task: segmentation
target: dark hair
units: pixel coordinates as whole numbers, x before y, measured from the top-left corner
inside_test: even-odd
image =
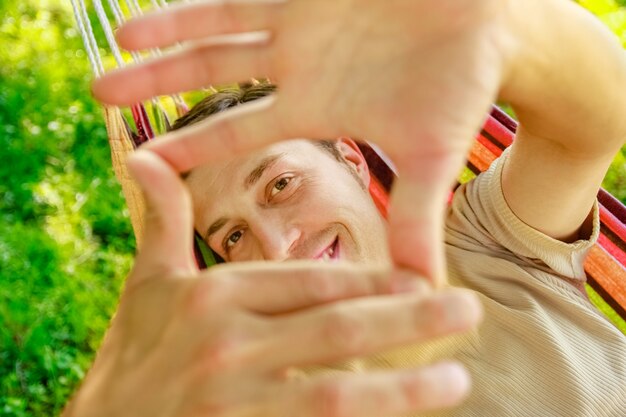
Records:
[[[202,121],[212,115],[229,109],[241,104],[253,101],[270,95],[277,91],[277,87],[269,82],[243,83],[237,88],[228,88],[214,93],[208,96],[199,102],[186,114],[175,121],[170,131],[178,130]],[[338,162],[345,163],[343,158],[336,145],[336,142],[331,140],[312,140],[311,142],[327,152],[335,158]]]
[[[195,124],[207,118],[212,115],[244,103],[250,102],[270,95],[276,91],[276,86],[268,83],[259,83],[257,84],[244,84],[236,88],[228,88],[211,94],[199,102],[187,113],[175,121],[171,129],[173,131]]]

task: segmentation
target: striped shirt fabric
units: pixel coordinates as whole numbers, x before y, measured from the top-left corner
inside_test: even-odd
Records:
[[[585,280],[584,259],[598,238],[600,231],[598,203],[594,205],[593,233],[588,239],[568,244],[548,237],[525,224],[515,216],[506,204],[500,182],[502,170],[508,155],[507,151],[491,165],[490,169],[457,189],[447,215],[446,230],[446,245],[450,284],[474,290],[479,296],[485,309],[485,320],[478,329],[467,334],[452,336],[429,343],[407,346],[391,351],[323,368],[318,367],[305,370],[310,373],[360,372],[394,368],[412,368],[442,360],[455,359],[463,363],[474,377],[471,396],[458,408],[425,415],[435,417],[626,417],[626,337],[595,308],[580,289]]]

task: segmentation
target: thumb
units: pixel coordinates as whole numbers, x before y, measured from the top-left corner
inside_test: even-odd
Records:
[[[169,274],[181,274],[190,275],[198,271],[193,258],[193,222],[191,198],[185,185],[178,175],[164,160],[154,153],[146,150],[138,150],[131,155],[127,162],[129,171],[138,183],[143,192],[146,206],[142,244],[138,252],[132,279],[136,282],[150,278],[154,275]]]
[[[391,256],[395,266],[413,271],[429,279],[435,287],[440,287],[446,283],[446,268],[444,244],[444,219],[447,197],[449,192],[463,161],[463,153],[421,158],[407,166],[398,165],[399,176],[393,188],[389,216],[389,240]]]

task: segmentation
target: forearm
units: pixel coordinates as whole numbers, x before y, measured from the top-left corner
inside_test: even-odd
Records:
[[[513,53],[510,62],[510,69],[501,89],[501,98],[512,105],[521,123],[530,136],[546,140],[567,152],[592,158],[615,153],[626,139],[626,93],[626,55],[616,39],[599,21],[570,0],[513,0],[507,2],[507,28],[512,31]]]
[[[568,242],[591,237],[591,220],[590,213],[603,178],[615,154],[626,140],[626,120],[623,116],[626,108],[626,55],[616,39],[598,20],[572,1],[566,0],[501,0],[500,18],[495,21],[498,29],[494,43],[504,63],[499,95],[502,100],[511,104],[519,119],[520,125],[501,178],[504,196],[512,212],[526,224],[553,238]]]
[[[115,374],[111,370],[114,365],[116,355],[115,348],[116,343],[115,339],[117,336],[119,344],[120,336],[116,335],[117,329],[112,326],[107,332],[102,344],[90,369],[80,387],[73,395],[66,405],[60,417],[94,417],[108,414],[109,409],[105,409],[104,405],[113,406],[111,398],[105,399],[108,396],[97,393],[108,386],[112,387],[114,378],[110,376]],[[117,320],[114,318],[113,323]],[[119,382],[118,378],[114,379]]]

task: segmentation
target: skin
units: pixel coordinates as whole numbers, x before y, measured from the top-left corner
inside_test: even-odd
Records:
[[[330,0],[308,1],[249,0],[233,2],[207,2],[147,16],[119,29],[118,40],[127,49],[144,49],[193,40],[188,46],[160,59],[112,73],[94,84],[94,94],[109,104],[128,104],[160,94],[255,77],[268,77],[281,85],[276,96],[249,104],[158,141],[149,146],[182,173],[210,161],[227,159],[289,137],[361,137],[377,143],[394,160],[400,175],[392,196],[389,217],[389,247],[394,266],[411,269],[441,285],[445,279],[442,232],[444,200],[491,103],[499,99],[510,102],[522,125],[503,180],[506,199],[514,213],[526,223],[557,239],[572,240],[588,215],[604,173],[626,136],[625,101],[626,59],[619,43],[594,17],[569,0],[459,0],[425,1]],[[251,35],[251,31],[264,31],[269,36]],[[245,37],[217,38],[225,34]]]
[[[187,179],[194,203],[195,228],[201,231],[210,247],[227,262],[265,260],[321,259],[324,251],[333,246],[332,260],[366,264],[389,264],[385,225],[367,190],[370,178],[367,164],[356,143],[348,139],[341,139],[336,143],[345,163],[339,163],[333,156],[306,140],[284,142],[226,163],[203,166],[195,169]],[[248,186],[245,179],[265,158],[279,156],[278,160],[266,169],[254,185]],[[219,219],[227,220],[220,229],[206,239],[207,231]]]
[[[433,291],[425,281],[410,273],[344,263],[330,264],[308,261],[284,263],[261,262],[235,263],[199,272],[192,257],[192,205],[188,188],[167,163],[153,153],[138,151],[129,162],[129,167],[144,192],[147,207],[144,242],[128,280],[117,312],[93,366],[80,389],[64,411],[64,416],[146,416],[157,417],[216,416],[352,416],[402,415],[410,411],[426,411],[456,405],[467,395],[470,386],[469,375],[455,363],[443,363],[421,368],[336,377],[315,377],[296,383],[287,378],[292,367],[333,362],[355,356],[360,356],[408,343],[422,341],[470,329],[481,320],[481,306],[475,297],[462,290]]]
[[[65,415],[238,416],[296,415],[335,416],[399,415],[457,404],[468,391],[468,377],[457,368],[443,367],[313,380],[293,385],[278,377],[292,365],[327,362],[390,347],[413,339],[422,340],[477,325],[481,310],[469,293],[419,288],[420,276],[441,287],[446,278],[442,235],[444,198],[488,109],[497,98],[510,102],[522,122],[501,181],[508,205],[522,221],[552,237],[569,242],[581,235],[605,170],[626,137],[626,58],[619,44],[605,28],[573,2],[566,0],[289,0],[240,0],[193,4],[144,17],[121,28],[117,35],[124,48],[137,50],[189,41],[186,47],[154,61],[114,73],[94,83],[94,94],[107,104],[131,104],[154,95],[247,79],[269,77],[282,87],[275,96],[240,107],[154,142],[132,158],[131,168],[149,204],[144,242],[112,326],[95,364]],[[192,204],[178,174],[210,162],[224,161],[286,138],[323,138],[344,136],[366,138],[379,144],[394,161],[400,174],[391,201],[388,241],[392,267],[381,270],[315,263],[235,264],[200,274],[191,260]],[[389,295],[392,289],[412,286],[419,287],[410,293]]]

